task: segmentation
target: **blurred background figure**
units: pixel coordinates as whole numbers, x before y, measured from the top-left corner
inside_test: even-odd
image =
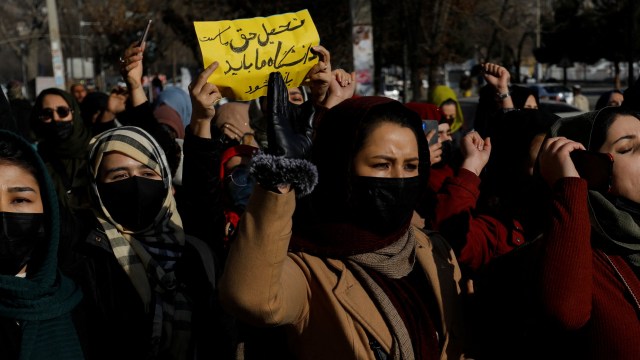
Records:
[[[582,94],[582,90],[580,85],[576,84],[577,85],[573,85],[572,89],[574,96],[573,104],[574,106],[582,111],[587,112],[590,110],[590,106],[588,98],[586,96]]]
[[[87,95],[87,90],[84,84],[80,83],[75,83],[70,86],[70,92],[78,103],[78,104],[82,103],[82,102]]]
[[[617,89],[604,92],[598,99],[595,106],[595,110],[599,110],[605,107],[610,106],[621,106],[622,102],[623,102],[624,98],[623,92]]]
[[[35,142],[35,138],[31,131],[29,120],[31,114],[32,106],[31,102],[26,98],[23,84],[19,81],[13,80],[8,82],[6,86],[7,90],[7,96],[11,109],[12,114],[16,122],[20,134],[31,143]]]

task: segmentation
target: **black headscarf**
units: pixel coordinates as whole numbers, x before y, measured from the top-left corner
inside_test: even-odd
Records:
[[[474,128],[482,137],[491,136],[494,128],[496,127],[495,123],[495,118],[500,116],[502,111],[496,99],[496,92],[494,87],[490,85],[484,85],[479,92],[479,99],[474,121]],[[509,90],[515,109],[524,109],[524,106],[529,96],[533,95],[536,103],[539,107],[539,98],[537,92],[529,88],[515,85],[511,85]]]
[[[491,140],[492,148],[490,159],[485,171],[482,175],[483,179],[481,195],[483,200],[479,204],[490,204],[489,210],[496,216],[511,219],[515,218],[523,223],[528,239],[533,239],[540,233],[542,224],[536,222],[542,217],[541,213],[544,202],[540,200],[541,192],[543,188],[539,182],[526,171],[530,154],[531,141],[538,135],[545,135],[553,124],[560,118],[556,115],[535,109],[525,109],[509,112],[497,117]]]
[[[87,161],[88,145],[91,138],[90,128],[83,122],[78,104],[70,93],[56,88],[49,88],[41,92],[37,98],[31,116],[31,125],[38,141],[38,151],[48,168],[60,200],[65,207],[76,209],[89,207],[88,198],[88,184]],[[49,133],[56,130],[51,125],[43,123],[39,118],[43,105],[44,97],[50,94],[61,96],[72,110],[73,129],[71,134],[66,140],[60,140],[56,137]]]
[[[45,151],[40,154],[46,153],[57,156],[60,158],[85,158],[91,136],[90,130],[82,120],[80,107],[73,96],[66,91],[55,88],[50,88],[42,91],[36,99],[33,110],[31,114],[31,127],[38,139],[39,147],[44,147]],[[48,133],[51,129],[38,118],[43,107],[43,101],[46,95],[51,95],[49,94],[61,96],[72,110],[73,132],[67,140],[63,141],[52,141]]]
[[[620,90],[614,89],[601,94],[597,101],[595,106],[595,110],[599,110],[604,108],[605,107],[609,106],[608,103],[610,98],[613,93],[617,93],[622,94],[624,93]]]

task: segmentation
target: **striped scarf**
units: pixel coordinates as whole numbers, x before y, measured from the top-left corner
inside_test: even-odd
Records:
[[[109,130],[93,138],[90,143],[89,166],[91,177],[91,190],[95,204],[99,204],[100,211],[93,207],[99,221],[107,236],[116,259],[128,276],[141,298],[147,311],[154,310],[153,329],[151,344],[157,344],[152,350],[152,354],[169,352],[174,358],[185,358],[190,337],[191,305],[187,298],[182,292],[175,274],[175,265],[181,254],[185,241],[185,236],[172,191],[172,182],[169,168],[165,154],[156,141],[145,131],[136,127],[126,126]],[[96,182],[100,165],[105,154],[114,151],[118,151],[147,166],[161,176],[166,189],[166,196],[161,210],[155,218],[153,224],[144,230],[135,233],[125,229],[112,218],[100,198]]]
[[[405,277],[412,271],[415,261],[416,238],[411,226],[405,235],[389,246],[367,253],[349,256],[347,263],[356,276],[372,296],[374,301],[382,311],[387,323],[391,328],[394,340],[390,355],[393,360],[408,359],[414,359],[414,354],[411,339],[407,328],[398,312],[389,298],[372,277],[368,275],[364,268],[372,269],[391,279],[397,279]]]

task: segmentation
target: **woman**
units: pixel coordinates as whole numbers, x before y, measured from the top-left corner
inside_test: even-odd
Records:
[[[479,95],[478,106],[475,114],[474,125],[474,130],[479,132],[482,137],[491,136],[496,128],[496,119],[504,113],[517,109],[539,109],[539,101],[538,94],[530,88],[510,84],[510,73],[506,68],[496,64],[490,63],[482,64],[483,76],[487,84],[480,89]]]
[[[0,130],[0,249],[0,338],[3,359],[84,359],[71,314],[81,300],[82,296],[77,286],[57,270],[57,257],[60,227],[57,198],[45,166],[31,145],[13,133]]]
[[[215,258],[203,242],[184,233],[180,216],[176,209],[169,167],[164,152],[151,135],[140,128],[124,126],[103,132],[92,140],[89,156],[89,167],[96,225],[86,239],[74,248],[78,258],[72,272],[85,293],[86,335],[90,345],[88,357],[100,359],[128,358],[135,359],[189,359],[212,358],[214,353],[226,354],[233,345],[221,328],[215,309]]]
[[[50,88],[42,91],[37,98],[31,116],[31,126],[37,138],[38,152],[44,161],[51,176],[61,204],[73,211],[89,208],[87,166],[86,160],[87,146],[91,137],[91,131],[82,120],[80,108],[71,94],[57,88]]]
[[[605,107],[612,106],[614,107],[621,106],[624,100],[624,94],[621,90],[616,89],[610,90],[605,92],[600,95],[597,101],[595,106],[595,110],[599,110]]]
[[[639,261],[640,253],[640,195],[638,184],[640,165],[637,149],[640,145],[640,118],[637,113],[618,107],[607,107],[599,111],[561,120],[551,131],[552,138],[544,143],[540,156],[540,172],[556,196],[554,200],[555,216],[552,221],[549,235],[542,244],[542,258],[539,262],[541,273],[539,288],[545,313],[557,327],[549,327],[556,332],[561,352],[575,358],[604,359],[636,359],[640,353],[640,343],[636,341],[640,335],[640,306],[637,301],[640,297]],[[610,154],[613,159],[611,186],[608,192],[587,191],[587,181],[580,179],[570,156],[571,152],[585,148],[591,151]]]
[[[262,154],[254,157],[252,173],[258,176],[256,186],[240,224],[237,237],[231,245],[220,287],[221,301],[226,308],[241,319],[256,325],[285,326],[288,331],[288,342],[294,354],[300,359],[377,359],[381,358],[404,359],[459,358],[462,352],[461,335],[459,270],[454,254],[441,238],[430,238],[409,223],[420,192],[425,188],[429,173],[429,152],[419,116],[396,101],[382,97],[361,97],[346,100],[327,111],[320,123],[312,150],[319,181],[318,186],[310,196],[310,209],[297,214],[294,228],[292,224],[297,195],[301,196],[300,184],[310,183],[299,178],[313,172],[302,164],[295,176],[280,168],[294,161],[279,162],[277,157]],[[283,176],[278,179],[270,179],[269,169]]]

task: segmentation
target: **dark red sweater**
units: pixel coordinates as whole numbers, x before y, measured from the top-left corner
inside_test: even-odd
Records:
[[[544,310],[552,319],[556,320],[571,342],[567,342],[569,353],[574,354],[575,358],[608,359],[640,359],[640,305],[637,300],[640,293],[640,282],[631,268],[622,257],[609,254],[600,249],[594,249],[590,240],[591,229],[587,204],[587,190],[585,181],[577,178],[560,179],[554,188],[553,212],[554,216],[550,230],[542,245],[541,274],[539,283]]]
[[[445,238],[449,241],[457,255],[458,262],[474,272],[497,256],[504,254],[525,243],[524,233],[521,224],[514,219],[509,219],[509,224],[491,216],[475,212],[479,195],[480,178],[471,171],[461,168],[457,175],[448,177],[442,184],[437,196],[436,215],[434,223],[434,228],[442,233]]]

